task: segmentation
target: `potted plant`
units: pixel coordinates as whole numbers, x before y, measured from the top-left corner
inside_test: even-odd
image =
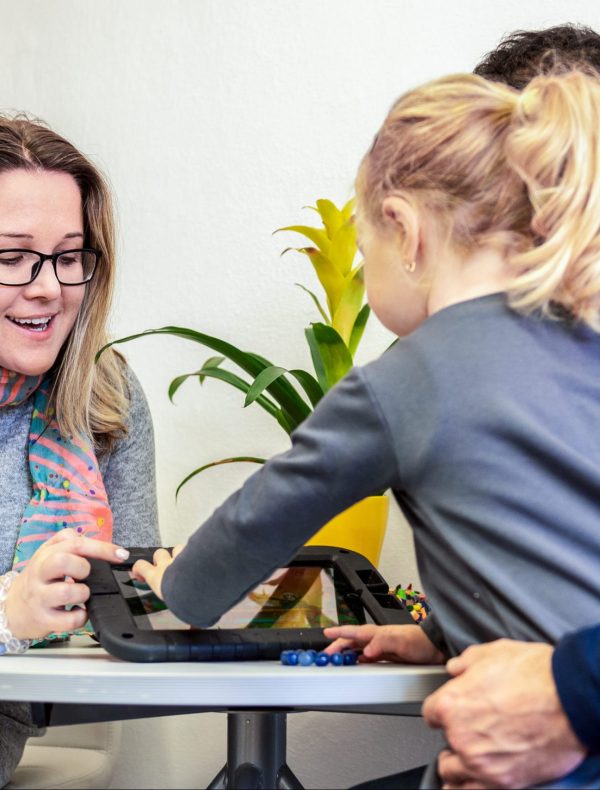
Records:
[[[296,251],[310,260],[325,299],[299,284],[312,300],[322,320],[312,323],[305,331],[315,373],[299,369],[286,369],[253,352],[244,351],[229,342],[189,328],[173,326],[151,329],[113,341],[112,345],[155,334],[169,334],[196,342],[217,352],[217,356],[211,356],[195,371],[178,376],[170,384],[168,392],[171,401],[182,384],[192,377],[202,383],[208,378],[217,379],[245,393],[244,407],[255,404],[267,412],[288,435],[308,416],[324,394],[349,371],[370,314],[370,307],[364,302],[365,293],[362,261],[355,263],[357,255],[356,232],[353,217],[354,200],[350,200],[340,209],[330,200],[320,199],[312,209],[318,214],[322,226],[294,225],[279,228],[276,233],[285,231],[302,235],[311,243],[307,246],[287,247],[281,255]],[[362,553],[374,564],[378,564],[387,521],[388,499],[383,496],[374,496],[361,501],[329,522],[310,540],[309,544],[342,546]],[[176,493],[195,476],[209,468],[223,464],[238,462],[264,463],[266,459],[247,455],[211,461],[193,470],[179,484]],[[231,362],[238,370],[227,367]]]

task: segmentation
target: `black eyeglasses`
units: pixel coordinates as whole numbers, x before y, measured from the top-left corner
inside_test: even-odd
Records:
[[[98,250],[91,248],[67,250],[52,254],[44,254],[30,249],[0,249],[0,285],[15,286],[27,285],[35,280],[47,260],[51,261],[57,280],[61,285],[72,286],[88,283],[93,277],[100,255]]]

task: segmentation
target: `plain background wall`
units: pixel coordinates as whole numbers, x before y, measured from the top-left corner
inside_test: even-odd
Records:
[[[351,195],[356,166],[394,98],[408,88],[443,73],[468,70],[509,31],[573,21],[600,29],[600,8],[595,0],[506,0],[500,5],[466,0],[182,0],[0,0],[0,109],[29,111],[71,139],[107,173],[115,191],[119,228],[120,275],[112,328],[114,337],[172,323],[218,335],[290,368],[310,365],[302,329],[317,316],[310,300],[293,282],[315,287],[311,268],[300,255],[278,259],[283,248],[298,241],[292,234],[271,236],[276,227],[313,220],[303,207],[324,196],[341,204]],[[239,393],[213,381],[202,388],[190,381],[170,405],[165,391],[173,376],[195,370],[212,352],[173,338],[148,338],[122,347],[146,390],[155,421],[161,525],[165,544],[182,541],[252,470],[248,465],[211,470],[184,489],[176,506],[173,490],[190,470],[213,459],[240,454],[267,456],[287,447],[286,435],[256,406],[243,411]],[[289,763],[308,787],[340,787],[426,759],[437,742],[417,720],[313,714],[289,717]],[[127,724],[121,763],[113,787],[204,787],[225,761],[225,719],[221,714]],[[394,509],[380,567],[389,582],[418,582],[409,531]],[[372,319],[356,361],[366,362],[384,349],[392,338]],[[143,487],[145,470],[132,470]]]

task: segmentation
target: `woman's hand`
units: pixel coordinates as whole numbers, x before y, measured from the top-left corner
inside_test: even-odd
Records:
[[[368,624],[356,626],[336,626],[323,629],[326,637],[336,639],[324,651],[329,654],[349,648],[363,650],[359,660],[363,662],[388,661],[403,663],[432,664],[441,664],[445,662],[445,657],[431,642],[421,627],[417,625],[388,625],[380,626]]]
[[[163,599],[162,590],[162,579],[166,570],[183,549],[185,545],[178,545],[173,548],[172,555],[167,549],[161,548],[156,550],[153,556],[153,563],[143,560],[138,560],[132,567],[131,572],[135,578],[146,583],[159,598]]]
[[[84,605],[90,594],[88,586],[77,582],[88,577],[91,567],[86,557],[119,563],[128,557],[128,551],[114,544],[79,536],[74,529],[68,528],[57,533],[36,550],[26,566],[14,580],[8,591],[6,601],[6,612],[8,627],[17,639],[42,638],[52,632],[71,631],[83,626],[88,618]],[[68,611],[64,610],[66,605],[78,607]]]

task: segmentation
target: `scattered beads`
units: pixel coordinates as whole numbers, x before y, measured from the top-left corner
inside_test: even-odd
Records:
[[[389,591],[395,596],[400,603],[410,614],[413,619],[418,623],[422,622],[428,615],[432,609],[428,602],[425,594],[412,588],[412,583],[405,588],[398,584],[395,589]]]
[[[312,650],[283,650],[280,657],[282,665],[293,666],[325,666],[329,664],[336,666],[349,666],[357,664],[358,660],[358,652],[351,649],[347,649],[330,655],[322,651],[319,652]]]

